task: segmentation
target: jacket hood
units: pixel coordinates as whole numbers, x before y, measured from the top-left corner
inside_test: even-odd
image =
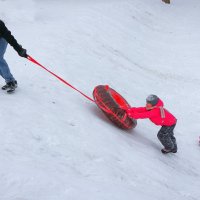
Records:
[[[164,105],[163,101],[160,99],[159,98],[157,105],[156,103],[156,107],[161,107],[159,106],[163,107]]]

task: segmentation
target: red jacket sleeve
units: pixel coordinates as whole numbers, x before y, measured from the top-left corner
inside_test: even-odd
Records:
[[[134,111],[139,113],[146,112],[146,110],[147,112],[146,107],[136,107],[138,108],[134,108]]]
[[[132,117],[133,113],[138,112],[145,112],[146,108],[144,107],[139,107],[135,108],[137,107],[133,107],[126,110],[126,111],[129,117]]]
[[[148,111],[147,112],[146,108],[144,112],[133,112],[131,113],[131,117],[135,119],[142,119],[156,117],[158,114],[157,110],[155,109]]]

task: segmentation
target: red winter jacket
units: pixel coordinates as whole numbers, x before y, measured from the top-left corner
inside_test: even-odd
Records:
[[[136,119],[142,119],[149,118],[154,124],[164,126],[171,126],[175,124],[176,124],[177,119],[168,111],[164,108],[163,109],[164,104],[163,104],[162,100],[159,99],[159,100],[155,107],[151,110],[147,110],[146,107],[131,108],[127,110],[129,117]]]

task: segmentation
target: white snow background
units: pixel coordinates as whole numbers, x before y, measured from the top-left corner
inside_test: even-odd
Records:
[[[74,86],[91,97],[94,87],[101,84],[107,84],[121,94],[133,106],[144,106],[146,96],[153,93],[159,96],[165,103],[165,107],[177,117],[178,121],[175,131],[178,145],[178,153],[165,155],[161,154],[160,150],[162,146],[157,138],[158,127],[153,124],[148,120],[139,120],[136,128],[131,131],[123,131],[114,126],[93,103],[76,92],[39,67],[25,59],[19,57],[12,47],[8,47],[5,57],[19,86],[15,94],[9,95],[4,91],[0,91],[0,200],[170,200],[200,200],[200,147],[197,142],[200,134],[200,35],[200,0],[173,0],[170,5],[165,4],[160,0],[41,0],[0,0],[0,17],[6,24],[19,43],[23,45],[31,56]],[[0,78],[0,84],[4,85],[4,80]]]

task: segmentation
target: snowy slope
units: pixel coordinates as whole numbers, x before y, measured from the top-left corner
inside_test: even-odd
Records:
[[[6,58],[14,75],[18,81],[19,87],[14,95],[7,95],[4,91],[0,92],[1,109],[0,116],[1,121],[0,132],[0,200],[126,200],[138,199],[145,200],[196,200],[200,199],[200,163],[199,156],[200,148],[198,144],[200,113],[199,103],[200,79],[199,61],[200,43],[199,11],[200,5],[199,0],[174,0],[171,5],[166,5],[158,0],[47,0],[20,0],[16,1],[6,0],[0,0],[0,18],[5,21],[7,25],[20,43],[27,49],[30,55],[85,93],[91,97],[94,86],[101,84],[108,84],[124,96],[132,106],[143,106],[147,95],[153,93],[157,94],[165,102],[165,106],[179,119],[175,132],[177,139],[179,150],[177,154],[169,155],[163,155],[159,152],[162,147],[156,136],[159,129],[147,120],[139,120],[138,125],[133,131],[125,132],[112,125],[94,104],[56,79],[42,69],[24,59],[21,59],[10,46],[7,51]],[[3,78],[0,83],[4,84]]]

